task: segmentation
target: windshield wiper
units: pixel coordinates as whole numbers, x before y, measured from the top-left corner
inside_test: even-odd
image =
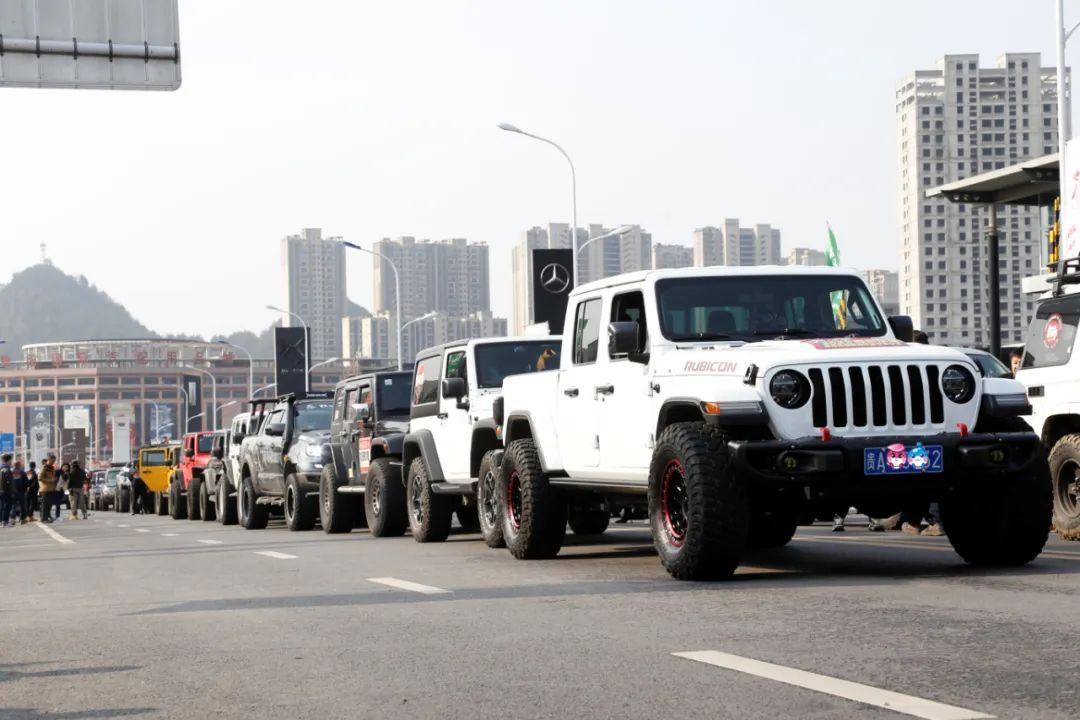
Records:
[[[781,329],[771,329],[754,331],[753,335],[758,336],[775,336],[777,340],[788,336],[815,336],[818,334],[807,329],[797,328],[783,328]]]
[[[725,340],[734,338],[730,335],[721,333],[695,333],[697,334],[675,335],[670,338],[673,342],[687,341]]]

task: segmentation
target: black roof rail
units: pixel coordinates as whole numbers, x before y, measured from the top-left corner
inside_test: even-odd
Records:
[[[1053,295],[1056,297],[1064,293],[1064,285],[1080,284],[1080,257],[1073,257],[1059,260],[1057,274],[1050,279],[1050,283],[1053,287]]]

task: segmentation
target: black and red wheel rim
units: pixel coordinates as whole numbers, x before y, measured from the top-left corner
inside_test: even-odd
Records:
[[[496,491],[496,481],[494,472],[489,469],[481,480],[482,490],[482,500],[480,504],[480,509],[487,527],[494,527],[497,518]]]
[[[1065,462],[1059,470],[1055,485],[1058,507],[1069,517],[1077,517],[1080,513],[1080,465],[1071,460]]]
[[[519,529],[521,524],[522,502],[520,480],[517,471],[511,472],[507,482],[507,515],[511,524],[514,529]]]
[[[660,497],[660,511],[663,528],[669,544],[675,547],[681,547],[685,541],[688,524],[688,501],[683,464],[677,460],[672,459],[667,462],[663,469]]]

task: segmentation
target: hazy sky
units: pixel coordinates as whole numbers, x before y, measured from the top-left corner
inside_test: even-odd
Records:
[[[782,228],[784,247],[824,245],[826,219],[833,223],[846,265],[897,267],[894,88],[914,68],[930,68],[944,53],[977,52],[987,65],[1005,51],[1038,51],[1053,65],[1053,3],[1049,0],[766,1],[578,0],[574,2],[285,0],[181,0],[182,88],[174,94],[0,89],[0,281],[39,258],[40,242],[63,271],[86,275],[156,331],[212,333],[265,327],[274,317],[262,306],[282,300],[278,239],[307,225],[366,244],[385,236],[464,237],[491,245],[495,313],[510,317],[509,250],[524,228],[569,218],[568,174],[563,160],[552,148],[495,129],[505,120],[559,141],[576,160],[580,223],[642,224],[657,242],[690,244],[692,229],[732,217]],[[353,253],[349,261],[349,297],[370,306],[370,257]]]

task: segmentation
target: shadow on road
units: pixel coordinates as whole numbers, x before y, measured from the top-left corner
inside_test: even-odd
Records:
[[[104,708],[62,712],[41,711],[27,708],[0,708],[0,720],[71,720],[117,718],[151,714],[155,714],[160,711],[156,708]]]
[[[123,672],[142,669],[138,666],[110,666],[45,670],[39,670],[23,671],[9,668],[23,667],[16,664],[0,666],[0,683],[26,679],[42,679]]]

